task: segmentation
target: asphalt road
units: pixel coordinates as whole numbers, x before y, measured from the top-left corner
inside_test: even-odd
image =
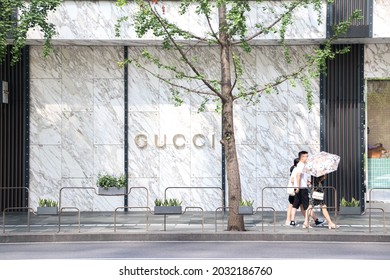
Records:
[[[390,243],[366,243],[310,242],[305,243],[297,242],[74,242],[72,243],[32,243],[0,244],[0,260],[52,259],[137,259],[160,258],[250,258],[273,259],[340,259],[363,260],[390,260]]]

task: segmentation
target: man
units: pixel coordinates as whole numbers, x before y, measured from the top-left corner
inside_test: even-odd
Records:
[[[290,226],[296,226],[295,218],[296,212],[300,205],[302,204],[305,213],[309,206],[309,200],[308,185],[310,184],[310,180],[311,176],[308,174],[303,172],[303,170],[308,158],[308,152],[304,151],[300,151],[298,154],[299,162],[296,168],[296,176],[294,181],[295,193],[293,207],[291,215],[291,219]],[[318,219],[315,215],[313,211],[311,211],[313,220],[315,220],[315,224],[318,225],[322,224],[324,221]],[[302,226],[305,228],[308,226],[308,224]]]

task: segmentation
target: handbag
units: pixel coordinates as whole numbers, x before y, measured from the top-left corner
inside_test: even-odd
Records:
[[[313,191],[312,196],[312,198],[316,200],[321,200],[321,202],[324,198],[324,193],[316,191]]]
[[[287,186],[287,194],[291,196],[294,196],[295,194],[295,189],[290,180],[289,181],[289,182]]]

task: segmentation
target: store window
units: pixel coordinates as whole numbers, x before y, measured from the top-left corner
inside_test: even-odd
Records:
[[[368,188],[371,189],[375,188],[376,189],[371,191],[371,200],[381,202],[390,202],[390,80],[369,80],[367,84],[367,113],[368,153],[367,157],[368,177]],[[377,190],[376,188],[386,189],[384,190]]]

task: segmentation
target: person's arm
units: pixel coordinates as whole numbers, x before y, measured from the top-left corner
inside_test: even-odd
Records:
[[[297,173],[296,176],[295,180],[296,184],[296,188],[295,192],[298,193],[300,188],[301,178],[301,173]]]

